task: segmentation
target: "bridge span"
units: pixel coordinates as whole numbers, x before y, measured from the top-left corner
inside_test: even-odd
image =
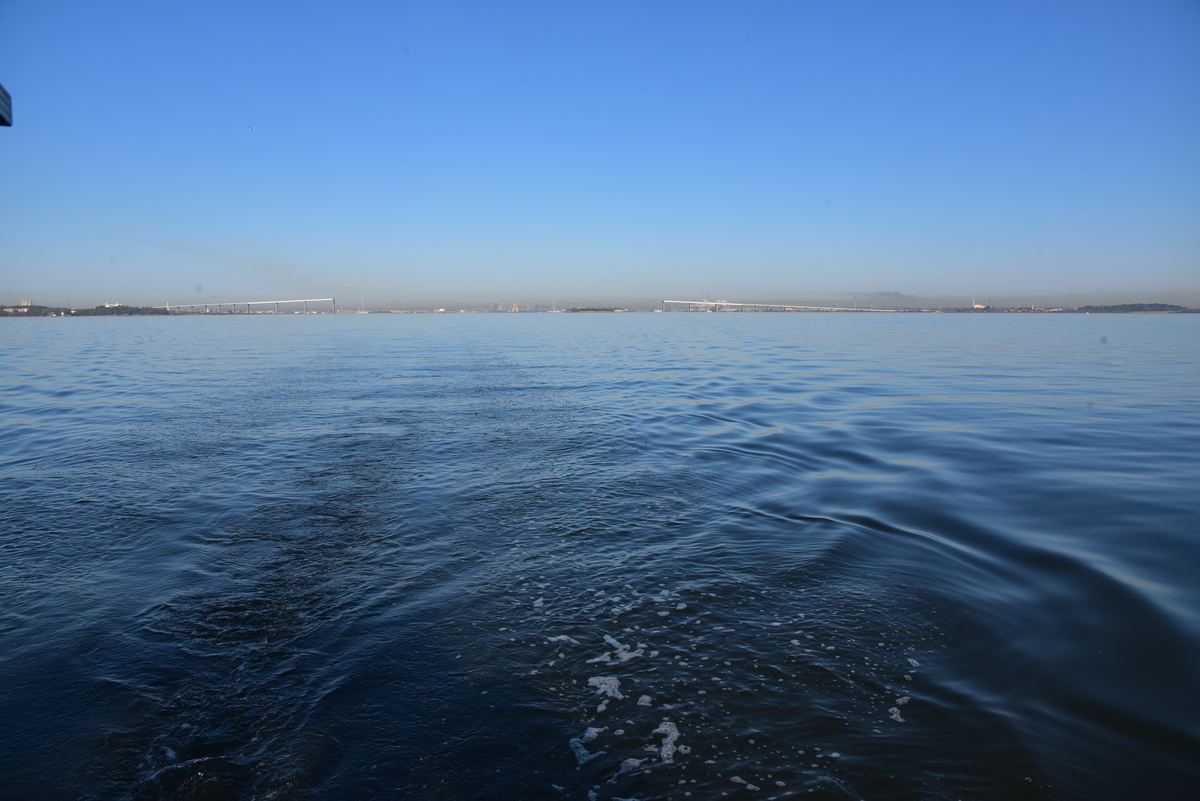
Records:
[[[898,310],[852,307],[830,306],[802,306],[792,305],[734,302],[723,300],[714,301],[670,300],[662,300],[661,312],[694,311],[778,311],[801,312],[887,312],[892,313]],[[686,309],[681,309],[677,306],[686,306]],[[669,304],[676,308],[668,308]]]
[[[252,305],[274,305],[274,311],[257,312],[278,314],[287,312],[280,312],[279,304],[302,304],[303,311],[294,313],[308,313],[308,303],[330,303],[329,313],[337,313],[336,302],[334,298],[319,298],[317,299],[303,299],[248,301],[194,304],[169,304],[153,308],[164,308],[168,313],[196,314],[219,313],[253,313],[251,309]],[[245,312],[238,312],[239,306],[245,306]],[[210,307],[216,308],[216,312],[210,312]],[[228,312],[224,311],[226,307],[230,308]],[[203,311],[196,311],[201,307]]]

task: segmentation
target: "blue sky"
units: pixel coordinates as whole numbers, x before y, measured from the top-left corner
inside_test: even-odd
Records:
[[[356,300],[363,281],[371,307],[549,301],[552,280],[560,301],[637,303],[675,296],[791,301],[896,292],[925,297],[1103,297],[1200,303],[1200,2],[326,3],[0,2],[0,80],[13,96],[15,126],[0,130],[0,301],[155,303],[334,295]]]

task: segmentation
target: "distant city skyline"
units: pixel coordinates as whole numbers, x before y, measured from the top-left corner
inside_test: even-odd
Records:
[[[14,126],[0,128],[5,190],[0,196],[0,301],[82,306],[118,301],[135,305],[331,295],[373,309],[524,304],[645,306],[675,297],[818,305],[859,299],[894,305],[966,305],[974,296],[1009,305],[1076,305],[1148,302],[1200,304],[1200,3],[1040,3],[638,4],[466,3],[261,6],[222,2],[202,6],[15,2],[0,5],[0,81],[12,96]]]

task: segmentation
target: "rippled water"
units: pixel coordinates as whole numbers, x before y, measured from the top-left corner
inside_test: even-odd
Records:
[[[1018,799],[1192,798],[1200,776],[1200,316],[749,315],[712,314],[136,318],[0,321],[0,785],[6,798],[149,798],[678,799],[691,798]]]

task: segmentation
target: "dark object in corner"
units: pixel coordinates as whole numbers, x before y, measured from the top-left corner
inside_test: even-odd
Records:
[[[1,84],[0,87],[0,125],[7,126],[12,126],[12,112],[11,97]]]

